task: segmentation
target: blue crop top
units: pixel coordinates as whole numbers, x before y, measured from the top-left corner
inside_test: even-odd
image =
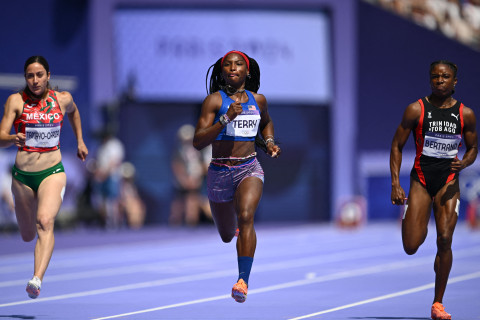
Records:
[[[261,117],[260,114],[260,110],[252,93],[246,90],[247,95],[249,99],[246,103],[241,103],[243,109],[242,113],[225,126],[215,140],[244,141],[254,141],[258,131]],[[235,101],[229,97],[223,90],[218,90],[222,97],[222,105],[219,111],[215,116],[214,123],[218,122],[220,116],[226,113],[231,103]]]

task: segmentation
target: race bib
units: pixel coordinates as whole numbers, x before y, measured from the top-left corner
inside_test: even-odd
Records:
[[[25,145],[29,147],[42,148],[49,148],[57,146],[59,143],[61,124],[59,123],[38,123],[34,124],[26,124],[25,132],[26,138]]]
[[[245,137],[255,137],[257,134],[261,118],[258,110],[245,110],[228,124],[226,128],[226,135],[230,136]]]
[[[425,136],[422,154],[426,156],[438,158],[453,158],[457,155],[459,146],[461,141],[461,134],[456,134],[458,135],[439,133],[427,132]]]

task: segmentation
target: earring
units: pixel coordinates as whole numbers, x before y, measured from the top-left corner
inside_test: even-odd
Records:
[[[250,79],[251,78],[251,74],[249,74],[251,73],[247,74],[247,78]]]

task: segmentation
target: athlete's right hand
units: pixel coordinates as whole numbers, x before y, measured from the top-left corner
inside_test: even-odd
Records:
[[[243,108],[238,98],[237,99],[234,103],[230,104],[230,105],[227,111],[227,115],[230,120],[232,120],[242,113],[243,109]]]
[[[400,185],[396,186],[392,186],[391,196],[391,200],[392,204],[397,205],[403,205],[405,202],[406,196],[405,198],[405,193],[403,189]]]
[[[25,144],[26,137],[24,133],[19,132],[19,133],[16,134],[14,142],[15,146],[19,147],[23,147]]]

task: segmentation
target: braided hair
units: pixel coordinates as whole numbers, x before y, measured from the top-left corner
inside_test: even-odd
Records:
[[[207,94],[211,94],[220,90],[226,86],[225,81],[222,76],[222,67],[221,63],[223,58],[219,58],[214,64],[210,66],[207,72],[206,77],[206,84]],[[250,75],[246,77],[245,84],[245,89],[253,92],[257,93],[260,87],[260,69],[258,63],[252,58],[242,52],[248,59],[250,67],[249,68]],[[210,71],[213,68],[210,78],[209,85],[208,89],[208,78]]]

